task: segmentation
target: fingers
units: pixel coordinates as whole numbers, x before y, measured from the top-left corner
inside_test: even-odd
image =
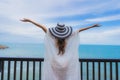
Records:
[[[30,22],[30,20],[26,18],[22,18],[24,19],[20,19],[20,21],[25,22]]]
[[[24,19],[20,19],[20,21],[24,21]]]
[[[25,18],[21,19],[19,20],[21,21],[25,21]]]
[[[100,27],[102,25],[98,24],[97,23],[96,27]]]
[[[98,24],[95,24],[94,27],[100,27],[102,25]]]

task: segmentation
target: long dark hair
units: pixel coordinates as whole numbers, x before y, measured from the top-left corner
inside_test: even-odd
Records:
[[[59,50],[58,55],[63,55],[65,51],[66,42],[65,39],[57,39],[57,43],[56,43]]]

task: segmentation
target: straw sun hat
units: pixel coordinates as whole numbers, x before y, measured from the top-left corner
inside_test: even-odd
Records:
[[[55,27],[49,28],[50,33],[55,37],[59,39],[64,39],[68,37],[72,34],[72,27],[70,27],[63,25],[57,24],[57,26]]]

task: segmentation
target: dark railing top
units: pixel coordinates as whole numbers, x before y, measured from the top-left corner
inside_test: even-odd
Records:
[[[35,58],[23,57],[0,57],[0,60],[4,60],[17,61],[44,61],[44,58]]]
[[[86,62],[120,62],[120,59],[97,59],[85,58],[81,58],[83,59],[79,59],[79,61]]]
[[[5,60],[16,61],[44,61],[44,58],[37,58],[23,57],[0,57],[0,60],[4,60],[5,62]],[[99,59],[85,58],[79,58],[79,61],[86,62],[120,62],[120,59]]]

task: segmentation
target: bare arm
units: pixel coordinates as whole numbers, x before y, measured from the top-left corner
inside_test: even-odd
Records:
[[[29,19],[28,19],[25,18],[20,21],[25,22],[29,22],[35,25],[40,28],[42,28],[45,33],[47,32],[47,28],[44,26],[33,21]]]
[[[90,29],[90,28],[99,27],[101,26],[99,24],[95,24],[95,25],[84,28],[80,29],[79,28],[79,32]]]

